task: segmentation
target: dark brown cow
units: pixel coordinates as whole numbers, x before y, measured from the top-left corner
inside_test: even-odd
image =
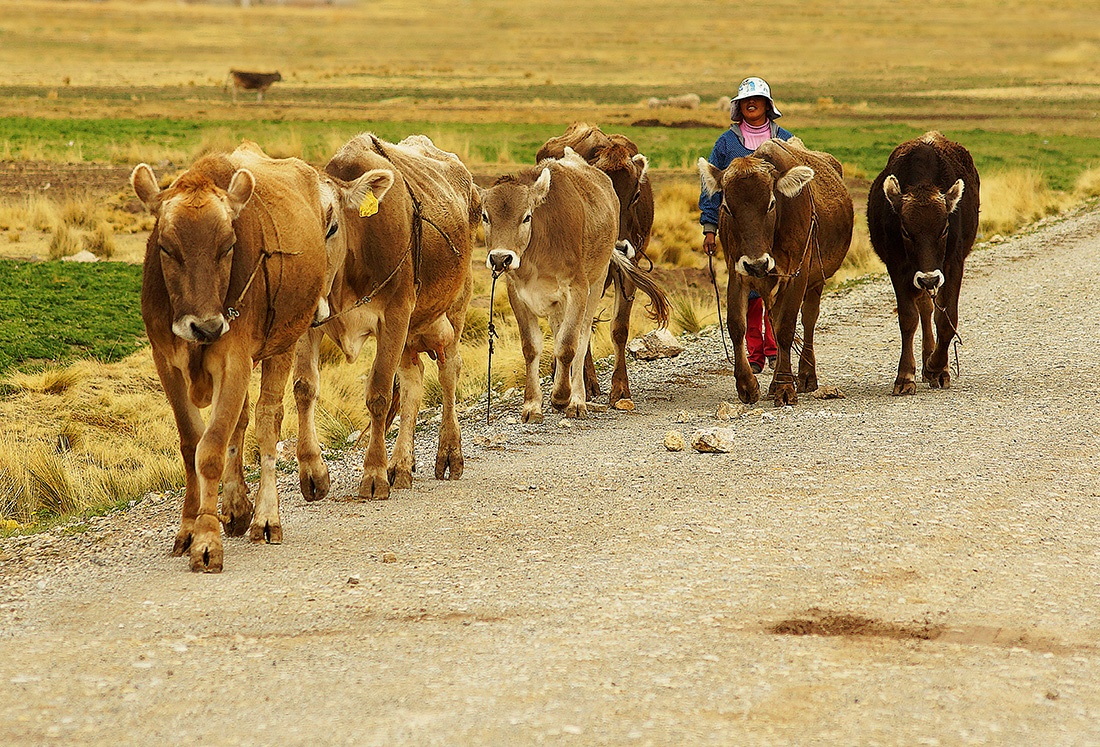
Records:
[[[760,145],[752,156],[735,158],[725,170],[719,170],[702,158],[698,163],[705,190],[723,195],[718,231],[729,272],[727,322],[736,356],[734,367],[740,401],[751,404],[759,399],[759,387],[749,365],[744,341],[748,293],[755,289],[764,300],[773,322],[779,355],[769,390],[777,406],[797,403],[797,392],[811,392],[818,388],[813,336],[825,280],[838,269],[849,249],[853,228],[853,204],[843,184],[839,161],[827,154],[806,150],[796,138],[786,142],[774,138]],[[803,338],[796,385],[789,356],[801,309]]]
[[[263,94],[270,88],[272,84],[283,80],[281,75],[278,71],[267,73],[239,71],[241,70],[230,70],[227,85],[232,85],[233,102],[237,103],[237,89],[257,92],[257,102],[261,103],[263,99]]]
[[[230,536],[247,532],[253,541],[282,541],[275,468],[284,389],[292,361],[293,346],[314,318],[325,269],[324,222],[317,171],[297,159],[270,160],[256,146],[246,145],[229,154],[210,155],[199,160],[162,192],[150,167],[141,163],[130,176],[134,192],[157,219],[147,244],[143,275],[142,314],[160,379],[175,415],[186,474],[186,487],[181,524],[172,552],[177,556],[189,551],[192,571],[220,572],[223,566],[221,523]],[[248,414],[248,389],[253,363],[262,360],[261,388],[256,413],[261,472],[255,507],[250,502],[241,459]],[[223,486],[222,511],[218,511],[219,480]],[[205,425],[199,409],[210,406]]]
[[[898,146],[871,187],[868,200],[868,226],[873,248],[888,268],[896,295],[902,347],[893,393],[897,395],[916,393],[913,339],[919,319],[922,330],[922,379],[935,388],[949,388],[948,346],[957,332],[959,296],[965,261],[975,241],[979,221],[980,179],[969,152],[960,144],[947,140],[941,133],[933,131]],[[932,330],[933,308],[935,312],[936,334]]]
[[[562,157],[567,146],[593,166],[607,173],[611,179],[620,205],[617,249],[637,266],[644,257],[649,243],[654,213],[654,197],[651,183],[648,177],[648,160],[628,138],[619,134],[606,135],[600,128],[576,122],[561,136],[550,139],[538,150],[536,161]],[[629,326],[636,289],[640,287],[652,301],[649,310],[654,321],[663,327],[668,323],[668,300],[663,290],[646,275],[636,284],[631,275],[617,269],[618,265],[612,261],[605,283],[605,289],[614,282],[616,289],[611,335],[615,350],[615,362],[609,399],[612,405],[622,399],[630,399],[631,395],[626,367],[626,347],[629,337]],[[590,347],[586,352],[585,367],[585,384],[589,398],[600,394]]]
[[[436,148],[426,136],[413,136],[393,145],[366,133],[350,140],[325,166],[338,205],[330,217],[328,245],[336,271],[327,300],[331,316],[299,342],[294,388],[299,414],[298,458],[302,493],[309,500],[318,500],[329,493],[329,473],[321,455],[314,418],[318,387],[318,359],[321,334],[328,334],[351,361],[358,355],[367,337],[374,336],[377,344],[366,387],[366,403],[372,419],[358,496],[365,499],[386,499],[392,488],[410,488],[414,466],[413,440],[423,392],[423,352],[438,362],[443,411],[435,469],[436,479],[459,479],[464,469],[460,430],[455,407],[457,383],[462,364],[458,346],[473,285],[470,270],[474,225],[480,214],[471,174],[456,156]],[[400,428],[391,459],[387,460],[385,433],[400,405]]]

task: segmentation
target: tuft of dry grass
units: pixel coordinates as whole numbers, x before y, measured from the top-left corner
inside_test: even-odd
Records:
[[[1091,166],[1079,175],[1074,186],[1074,196],[1080,199],[1087,199],[1096,197],[1100,197],[1100,166]]]
[[[1055,192],[1046,186],[1042,173],[1031,169],[996,172],[983,175],[981,181],[981,210],[979,228],[979,235],[1009,234],[1034,221],[1059,212],[1069,204],[1068,196]]]
[[[53,261],[76,254],[82,249],[82,243],[78,231],[66,223],[58,223],[53,231],[49,246],[49,256]]]

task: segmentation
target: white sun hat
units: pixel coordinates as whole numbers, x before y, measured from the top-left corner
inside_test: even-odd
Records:
[[[782,116],[775,104],[771,96],[770,88],[767,82],[761,78],[757,77],[748,77],[742,81],[738,89],[737,95],[731,101],[731,116],[736,113],[737,102],[741,100],[755,96],[762,96],[768,99],[774,119]]]

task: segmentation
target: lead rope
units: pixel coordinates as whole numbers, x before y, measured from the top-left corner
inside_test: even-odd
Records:
[[[942,307],[936,304],[936,294],[926,289],[925,291],[929,296],[933,304],[934,309],[942,313],[953,333],[952,345],[952,349],[955,359],[955,374],[956,378],[961,378],[958,348],[964,345],[956,326],[952,321],[945,306]]]
[[[708,263],[710,275],[715,292],[718,323],[721,338],[727,361],[731,364],[735,363],[730,356],[729,348],[726,343],[725,332],[725,326],[723,322],[721,309],[720,294],[717,283],[716,274],[713,265],[713,254],[708,253]]]
[[[489,310],[488,333],[488,354],[487,377],[487,397],[486,424],[488,425],[490,421],[491,393],[491,370],[492,358],[494,351],[494,338],[498,337],[493,320],[493,313],[496,281],[500,275],[500,271],[494,271],[492,274],[492,280]]]

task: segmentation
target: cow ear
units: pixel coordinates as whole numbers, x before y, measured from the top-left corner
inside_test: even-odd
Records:
[[[130,178],[131,185],[137,197],[150,212],[155,212],[160,203],[160,190],[152,168],[144,163],[140,163],[132,172]]]
[[[536,207],[542,204],[546,199],[549,193],[551,178],[551,173],[549,167],[544,167],[540,175],[531,188],[532,196],[532,207]]]
[[[639,177],[638,179],[639,183],[644,182],[648,177],[648,166],[649,162],[647,157],[644,155],[639,153],[630,160],[639,168]]]
[[[241,168],[237,170],[232,177],[227,191],[229,199],[229,205],[234,218],[238,217],[255,190],[255,179],[250,170]]]
[[[954,212],[964,192],[964,183],[962,179],[958,179],[952,186],[945,195],[946,205],[948,213]]]
[[[350,183],[349,187],[343,191],[343,204],[346,209],[358,209],[363,217],[373,214],[370,203],[373,203],[373,209],[377,211],[377,204],[388,192],[395,182],[394,172],[388,169],[373,169],[366,172]]]
[[[723,171],[717,168],[704,158],[699,158],[698,163],[698,167],[701,177],[703,191],[708,197],[721,192],[721,179]]]
[[[792,198],[800,194],[803,189],[814,177],[814,172],[812,168],[802,165],[793,167],[777,180],[776,187],[780,193],[789,198]]]
[[[887,176],[883,184],[883,190],[886,197],[895,212],[900,214],[901,210],[902,193],[899,182],[893,174]]]

